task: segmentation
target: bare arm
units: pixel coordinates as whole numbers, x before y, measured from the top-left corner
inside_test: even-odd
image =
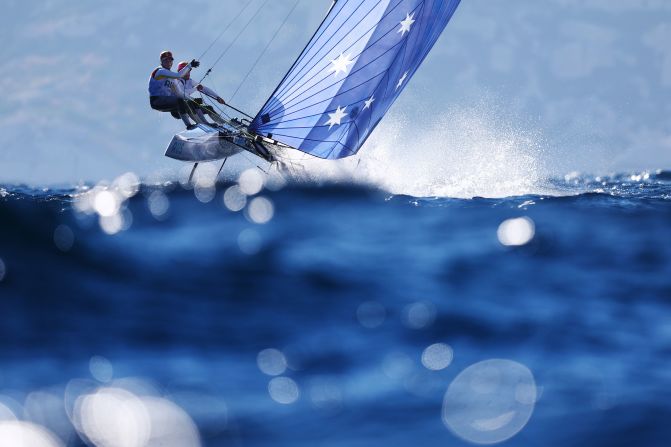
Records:
[[[198,84],[197,89],[204,94],[214,99],[223,104],[224,102],[222,98],[215,92],[211,89],[201,84]]]

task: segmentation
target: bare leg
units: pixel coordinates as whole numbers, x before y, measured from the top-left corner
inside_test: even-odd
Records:
[[[190,118],[186,115],[188,114],[180,113],[179,115],[182,120],[187,128],[191,127],[193,125],[189,119]]]
[[[199,119],[198,121],[204,124],[210,124],[206,119],[204,115],[202,110],[199,107],[195,112]]]
[[[218,115],[212,106],[208,105],[201,105],[201,108],[203,112],[209,116],[211,120],[218,124],[223,124],[225,123],[223,119]]]
[[[196,123],[202,122],[201,121],[197,113],[196,113],[198,109],[197,105],[196,105],[192,103],[188,100],[181,100],[180,98],[184,112]]]
[[[197,123],[201,122],[197,113],[190,107],[188,109],[188,116],[192,119]]]
[[[214,122],[220,124],[224,124],[224,120],[213,110],[209,108],[205,110],[207,113]]]
[[[178,111],[180,117],[188,129],[194,128],[194,126],[189,119],[189,116],[193,117],[190,111],[190,107],[188,105],[185,101],[181,99],[177,99]],[[194,119],[194,121],[198,121]]]

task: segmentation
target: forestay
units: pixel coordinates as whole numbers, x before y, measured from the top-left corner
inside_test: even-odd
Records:
[[[427,55],[456,10],[460,0],[338,0],[309,43],[250,126],[252,132],[268,137],[317,157],[332,159],[347,157],[356,153],[399,95]]]

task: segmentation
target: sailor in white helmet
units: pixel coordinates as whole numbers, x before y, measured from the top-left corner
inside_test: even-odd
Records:
[[[203,111],[208,114],[216,124],[223,124],[223,120],[214,110],[211,106],[203,104],[203,98],[192,98],[191,95],[197,91],[213,99],[222,105],[226,103],[218,94],[211,89],[194,81],[190,76],[190,71],[181,78],[174,81],[175,88],[179,97],[187,101],[187,106],[194,106],[195,112],[199,117],[201,122],[205,124],[212,125],[206,121]],[[184,60],[178,64],[178,72],[184,69],[190,64]]]
[[[192,68],[197,68],[200,64],[197,60],[193,60],[176,73],[171,71],[174,59],[170,51],[162,51],[160,55],[161,66],[154,69],[151,75],[148,88],[150,99],[150,105],[153,109],[164,112],[170,112],[174,117],[182,119],[188,129],[192,129],[196,126],[191,123],[187,115],[189,111],[189,109],[185,101],[176,89],[174,81],[183,78],[189,74]]]

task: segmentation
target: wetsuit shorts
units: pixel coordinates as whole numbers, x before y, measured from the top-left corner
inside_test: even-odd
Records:
[[[187,113],[187,106],[184,100],[180,98],[172,96],[150,96],[150,104],[151,108],[160,111],[164,112],[168,112]]]

